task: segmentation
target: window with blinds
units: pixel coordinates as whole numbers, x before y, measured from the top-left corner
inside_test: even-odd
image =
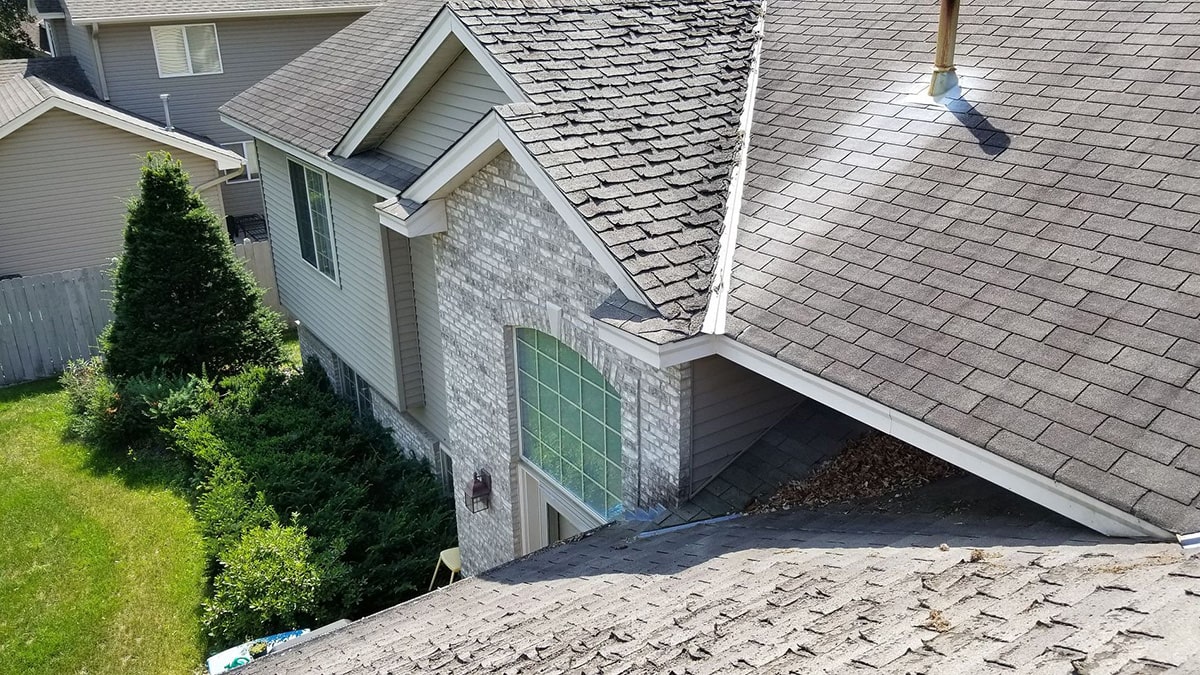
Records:
[[[157,26],[151,29],[160,78],[223,73],[216,28],[215,24],[196,24],[191,25]]]

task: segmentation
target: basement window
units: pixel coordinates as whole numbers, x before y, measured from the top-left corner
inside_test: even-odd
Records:
[[[373,411],[372,394],[369,384],[353,369],[342,359],[336,357],[339,373],[337,392],[340,397],[352,406],[360,417],[373,417]]]

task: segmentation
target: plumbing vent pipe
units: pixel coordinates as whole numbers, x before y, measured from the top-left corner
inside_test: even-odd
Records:
[[[958,25],[959,5],[961,0],[940,0],[940,13],[933,73],[929,89],[929,95],[936,98],[944,95],[957,86],[957,77],[955,72],[954,57]]]
[[[164,128],[167,131],[173,131],[174,128],[171,122],[169,103],[170,94],[164,93],[159,95],[162,102],[165,123]]]

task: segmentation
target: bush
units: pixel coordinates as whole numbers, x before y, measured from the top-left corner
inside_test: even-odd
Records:
[[[206,552],[210,565],[218,560],[251,530],[279,523],[278,514],[267,504],[264,493],[255,491],[237,462],[231,458],[224,458],[218,462],[201,484],[196,502],[195,512],[201,527]]]
[[[288,378],[276,372],[248,373],[236,381],[222,382],[228,388],[221,407],[211,415],[211,431],[237,460],[248,478],[278,513],[297,513],[320,551],[341,550],[352,573],[343,588],[330,590],[325,611],[329,618],[368,613],[408,599],[423,590],[429,566],[440,550],[453,545],[456,532],[453,507],[427,463],[407,456],[396,448],[390,436],[373,420],[357,420],[349,408],[335,396],[322,369],[309,366],[302,377]]]
[[[142,168],[139,195],[130,201],[123,253],[113,274],[113,321],[100,339],[109,372],[121,378],[161,372],[173,375],[230,374],[250,364],[276,365],[282,360],[282,320],[261,303],[262,290],[234,254],[224,226],[191,185],[179,161],[162,152],[149,154]]]
[[[346,573],[346,568],[332,561],[335,556],[323,556],[315,553],[303,527],[274,523],[269,526],[249,529],[220,559],[221,571],[214,580],[212,599],[204,604],[203,623],[209,635],[221,644],[231,644],[282,630],[293,629],[311,621],[320,601],[321,588]]]
[[[85,441],[104,449],[113,449],[162,441],[161,430],[173,427],[177,420],[195,416],[214,407],[218,401],[218,396],[211,383],[200,376],[176,376],[154,373],[123,379],[114,378],[106,371],[101,358],[69,362],[61,379],[67,394],[70,417],[69,430]]]

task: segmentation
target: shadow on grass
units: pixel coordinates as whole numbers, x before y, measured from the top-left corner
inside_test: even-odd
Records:
[[[135,490],[152,489],[167,489],[191,500],[194,495],[193,468],[188,461],[167,449],[158,447],[100,448],[87,443],[82,443],[89,451],[84,467],[96,476],[111,476],[119,479],[127,488]],[[65,438],[81,442],[68,432]]]

